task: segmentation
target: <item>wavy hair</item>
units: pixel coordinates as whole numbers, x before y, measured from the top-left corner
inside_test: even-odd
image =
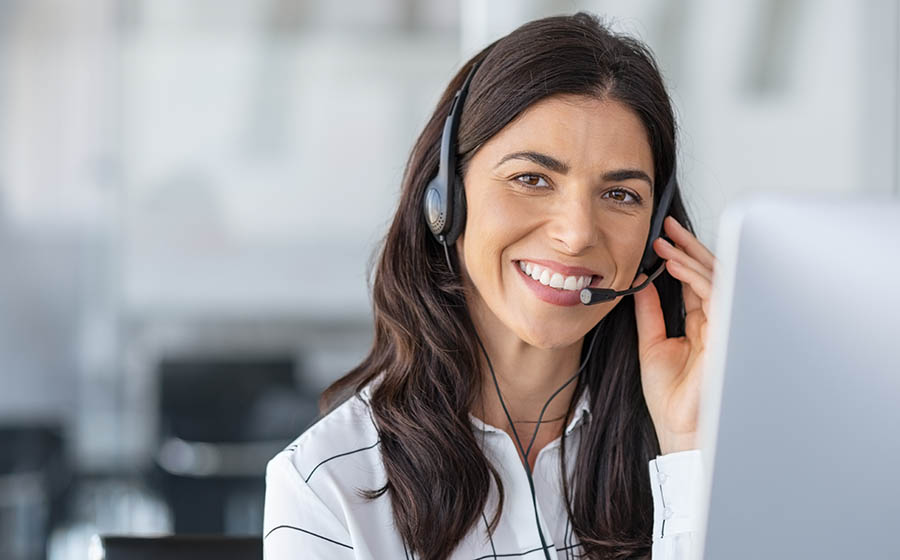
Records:
[[[364,492],[372,500],[386,493],[391,500],[395,525],[409,550],[426,560],[446,559],[482,515],[493,480],[500,498],[488,529],[494,531],[502,510],[504,491],[497,471],[483,454],[468,415],[480,392],[481,376],[475,330],[466,305],[462,280],[449,269],[442,248],[429,232],[422,212],[425,186],[437,174],[441,131],[451,100],[474,63],[480,65],[470,85],[459,126],[457,170],[460,177],[477,149],[533,104],[551,95],[572,94],[618,101],[631,109],[645,126],[653,156],[656,184],[663,184],[673,171],[676,157],[676,127],[671,103],[651,51],[638,40],[612,32],[592,14],[543,18],[523,25],[475,55],[454,75],[413,147],[404,174],[398,208],[378,254],[373,280],[374,340],[366,359],[324,392],[320,404],[324,414],[380,376],[369,401],[381,442],[380,451],[387,477],[384,487]],[[580,378],[565,423],[580,395],[587,391],[592,413],[582,432],[571,481],[562,476],[567,510],[587,559],[649,557],[652,540],[652,498],[647,465],[661,450],[642,394],[633,299],[625,297],[587,335],[599,329],[597,346]],[[685,334],[681,284],[665,272],[655,280],[669,337]],[[692,231],[680,193],[677,189],[668,213]],[[566,440],[562,434],[561,473],[566,473]]]

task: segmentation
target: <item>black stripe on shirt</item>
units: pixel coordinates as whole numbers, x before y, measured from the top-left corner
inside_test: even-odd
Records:
[[[571,553],[571,558],[577,558],[578,554],[574,550],[584,545],[580,542],[573,542],[574,538],[574,525],[570,525],[570,520],[567,521],[568,529],[568,533],[564,543],[564,548],[557,548],[558,551],[565,550],[568,559]]]
[[[329,542],[351,550],[353,550],[352,546],[348,545],[310,531],[293,526],[287,525],[279,525],[268,531],[263,538],[267,538],[275,531],[279,529],[289,529],[308,534]]]
[[[345,456],[376,447],[380,443],[380,439],[373,444],[365,447],[338,454],[328,458],[322,461],[316,465],[305,479],[305,482],[308,483],[315,471],[322,465],[334,459]]]
[[[496,560],[497,556],[496,548],[495,548],[492,535],[489,525],[483,510],[482,515],[490,541],[491,548],[493,553],[492,558]]]
[[[557,551],[566,551],[573,550],[577,548],[582,546],[582,544],[580,543],[575,543],[567,545],[561,548],[556,548]],[[575,556],[575,554],[573,551],[573,556]]]

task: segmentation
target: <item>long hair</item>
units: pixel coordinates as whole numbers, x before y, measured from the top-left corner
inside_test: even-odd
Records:
[[[460,176],[479,147],[537,101],[556,94],[574,94],[618,101],[633,110],[645,127],[653,156],[656,185],[664,184],[673,171],[676,157],[676,127],[670,100],[651,52],[641,41],[613,33],[594,16],[582,12],[571,16],[551,17],[527,23],[476,54],[455,74],[414,146],[406,166],[399,205],[378,257],[372,288],[375,333],[372,348],[362,363],[323,392],[321,403],[323,414],[380,376],[369,401],[381,442],[380,451],[387,477],[385,486],[365,493],[372,500],[386,493],[392,502],[394,522],[407,547],[424,560],[446,559],[482,515],[493,480],[500,500],[488,526],[493,531],[503,508],[503,490],[499,475],[481,451],[468,415],[482,385],[475,330],[466,305],[461,279],[448,268],[443,250],[428,230],[422,211],[425,186],[437,174],[441,131],[451,100],[474,63],[480,65],[470,85],[459,126],[457,170]],[[626,558],[650,556],[653,502],[646,465],[661,451],[641,388],[633,298],[623,298],[588,335],[599,329],[597,346],[578,382],[575,395],[587,392],[591,408],[590,422],[583,427],[572,480],[562,480],[568,514],[587,558]],[[664,273],[655,280],[669,337],[684,335],[684,314],[680,282]],[[669,213],[692,231],[680,194],[676,190]],[[563,434],[560,472],[567,473]]]

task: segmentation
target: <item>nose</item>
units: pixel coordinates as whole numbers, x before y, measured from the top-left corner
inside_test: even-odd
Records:
[[[600,230],[591,202],[586,196],[572,196],[560,200],[550,225],[549,234],[561,252],[573,255],[579,255],[597,244]]]

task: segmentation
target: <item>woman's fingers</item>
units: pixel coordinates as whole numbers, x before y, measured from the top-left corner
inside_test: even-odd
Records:
[[[705,348],[706,344],[706,337],[705,328],[707,323],[708,309],[708,300],[701,299],[687,283],[682,283],[686,314],[685,317],[685,336],[696,346],[700,348]]]
[[[680,248],[672,245],[666,240],[662,238],[658,238],[654,243],[654,249],[658,255],[668,260],[675,260],[699,273],[705,277],[711,282],[713,278],[714,271],[690,256]]]
[[[668,216],[664,221],[664,228],[669,237],[679,246],[683,248],[687,254],[711,270],[715,270],[716,260],[714,255],[689,231],[685,228],[672,216]]]
[[[666,340],[666,328],[658,293],[652,281],[645,289],[634,294],[634,298],[638,335],[639,350],[642,355],[651,347]],[[640,274],[636,279],[633,286],[637,286],[648,277],[644,274]]]
[[[689,286],[699,299],[699,301],[693,300],[689,297],[685,297],[685,311],[688,313],[698,308],[702,308],[705,314],[708,316],[708,307],[712,289],[712,284],[705,276],[693,269],[675,260],[667,260],[666,265],[667,269],[671,275]]]
[[[688,230],[670,216],[664,222],[666,232],[674,244],[665,239],[660,238],[654,241],[654,251],[666,261],[666,267],[671,275],[682,283],[682,290],[686,316],[686,335],[693,341],[705,347],[705,333],[713,282],[717,261],[714,255]],[[653,337],[644,336],[645,340],[649,338],[658,337],[659,326],[655,324],[648,311],[651,306],[646,301],[638,303],[638,313],[643,314],[645,333],[653,332]]]
[[[696,309],[702,308],[702,300],[687,283],[682,282],[682,289],[685,312],[688,313]]]

